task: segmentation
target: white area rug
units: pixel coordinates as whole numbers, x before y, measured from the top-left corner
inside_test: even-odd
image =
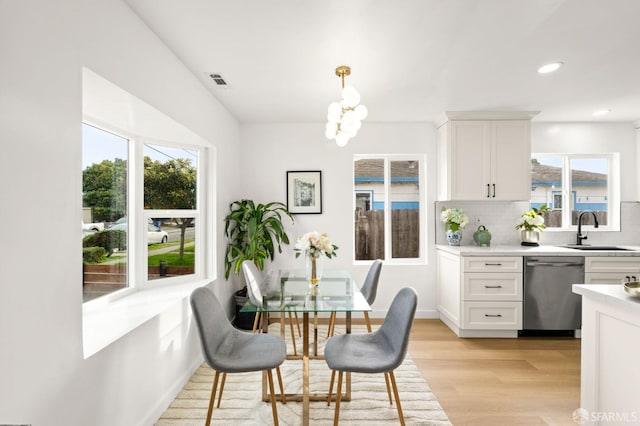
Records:
[[[228,374],[220,408],[214,408],[212,424],[231,425],[273,425],[270,403],[261,401],[261,373]],[[397,408],[389,403],[383,374],[352,374],[352,401],[341,403],[340,425],[366,425],[399,424]],[[413,362],[408,357],[395,373],[405,420],[408,425],[450,425],[448,418]],[[160,426],[174,425],[178,426],[201,425],[205,422],[214,373],[207,365],[203,363],[156,424]],[[288,359],[281,367],[286,393],[299,393],[302,387],[302,361]],[[310,366],[310,393],[327,393],[331,372],[324,361],[312,360]],[[301,425],[302,402],[277,403],[280,425]],[[328,407],[325,402],[310,402],[310,425],[328,425],[333,423],[335,403]],[[326,335],[326,327],[321,327],[318,334],[321,347]],[[365,331],[354,326],[353,333]],[[274,371],[274,384],[277,390],[277,379]],[[289,336],[287,332],[287,343],[291,349]],[[296,338],[297,343],[301,347],[301,339]],[[278,332],[277,325],[272,332]]]

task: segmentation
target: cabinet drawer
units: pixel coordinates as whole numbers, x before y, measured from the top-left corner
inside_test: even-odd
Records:
[[[464,300],[470,300],[517,301],[522,301],[523,278],[521,273],[500,273],[491,272],[487,273],[464,273]]]
[[[640,257],[609,257],[604,256],[600,257],[585,257],[585,273],[598,272],[620,272],[626,275],[640,275]]]
[[[523,262],[522,257],[464,257],[464,272],[522,272],[522,264]]]
[[[585,284],[615,284],[619,285],[623,283],[627,276],[635,276],[638,280],[640,277],[640,273],[635,273],[638,275],[634,275],[634,273],[628,273],[630,274],[612,272],[608,273],[604,272],[599,272],[595,273],[585,273]]]
[[[465,302],[463,310],[462,327],[460,328],[469,329],[509,330],[518,330],[522,328],[522,302]]]

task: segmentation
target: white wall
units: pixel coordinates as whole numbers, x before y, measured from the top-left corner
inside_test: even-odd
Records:
[[[635,130],[632,123],[534,123],[532,125],[531,150],[535,153],[599,153],[620,152],[621,181],[621,201],[636,201],[636,151]]]
[[[433,204],[436,184],[435,126],[425,123],[384,124],[365,122],[358,134],[344,149],[324,137],[324,123],[312,124],[246,124],[241,127],[243,180],[244,186],[242,193],[258,202],[281,201],[286,203],[286,171],[291,170],[321,170],[323,183],[323,214],[294,215],[296,223],[287,230],[292,240],[309,231],[326,232],[335,244],[340,247],[337,257],[324,262],[324,267],[347,269],[361,284],[368,269],[368,265],[353,265],[353,154],[427,154],[427,193],[425,235],[428,245],[428,265],[393,265],[385,263],[383,267],[376,301],[373,307],[375,316],[383,316],[397,291],[404,286],[413,286],[419,294],[417,317],[435,317],[435,273]],[[289,267],[296,264],[292,243],[282,255],[276,258],[274,268]]]
[[[168,399],[200,360],[200,348],[190,321],[186,299],[85,361],[82,349],[81,231],[78,225],[81,220],[81,70],[84,65],[138,97],[212,143],[218,156],[216,179],[234,174],[238,161],[239,125],[121,0],[92,0],[24,1],[0,0],[0,142],[2,149],[0,222],[3,226],[0,241],[0,335],[2,346],[0,353],[0,423],[44,425],[121,425],[152,424]],[[218,185],[217,218],[222,217],[239,187],[232,179]],[[223,283],[213,285],[221,296],[228,295],[231,287]],[[218,241],[218,253],[223,252],[223,241]],[[223,270],[220,255],[217,268]],[[222,234],[220,220],[215,223]]]

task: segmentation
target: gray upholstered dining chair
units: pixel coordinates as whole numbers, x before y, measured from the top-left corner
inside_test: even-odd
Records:
[[[231,325],[219,301],[210,289],[206,287],[200,287],[193,291],[190,297],[190,302],[199,334],[202,352],[206,363],[213,369],[215,373],[206,421],[206,425],[210,425],[220,373],[235,373],[258,371],[266,371],[270,389],[272,409],[274,424],[278,426],[278,419],[273,380],[272,369],[276,368],[283,404],[286,402],[279,366],[283,363],[286,357],[286,347],[280,336],[273,334],[255,334],[238,330]]]
[[[402,288],[395,297],[380,328],[374,332],[362,334],[346,334],[334,336],[327,341],[324,352],[325,359],[332,372],[327,404],[330,404],[335,376],[335,372],[338,371],[338,379],[334,420],[334,425],[338,425],[342,388],[343,372],[368,373],[388,373],[393,389],[397,409],[401,425],[405,424],[394,374],[394,370],[402,363],[406,355],[411,329],[417,304],[417,294],[413,288]]]
[[[368,272],[361,290],[361,292],[369,305],[373,304],[376,298],[379,279],[383,263],[381,259],[376,259],[371,265]],[[330,314],[328,332],[327,337],[331,337],[334,333],[336,320],[336,313],[335,311]],[[364,315],[367,329],[370,333],[372,330],[370,320],[368,313],[365,310]]]
[[[249,260],[242,261],[242,270],[245,277],[247,287],[247,291],[250,301],[257,307],[263,307],[263,300],[261,288],[263,281],[261,273],[255,263]],[[261,312],[256,312],[252,332],[255,332],[262,328],[262,322],[268,320],[267,316]],[[291,333],[292,343],[294,355],[297,356],[297,349],[293,324],[293,319],[291,311],[288,311],[289,322]],[[300,327],[298,322],[298,331],[300,331]],[[298,320],[296,312],[296,322]]]

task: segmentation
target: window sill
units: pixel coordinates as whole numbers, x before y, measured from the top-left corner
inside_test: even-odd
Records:
[[[83,345],[84,359],[88,358],[174,305],[190,295],[195,288],[205,285],[209,281],[201,280],[195,282],[176,284],[138,291],[108,303],[91,306],[92,305],[83,304]]]

